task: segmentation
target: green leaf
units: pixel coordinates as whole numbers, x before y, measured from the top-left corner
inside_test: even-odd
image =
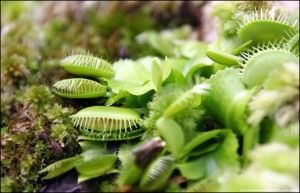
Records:
[[[299,32],[296,34],[291,38],[290,39],[287,43],[290,47],[293,52],[299,55]]]
[[[190,60],[189,60],[185,66],[182,71],[188,82],[192,82],[193,78],[196,73],[200,73],[202,75],[206,77],[209,77],[212,72],[213,68],[212,62],[206,56],[204,57],[195,58]]]
[[[161,35],[154,32],[148,32],[148,40],[151,46],[155,49],[161,54],[164,56],[172,56],[174,54],[173,51],[173,46],[171,40],[169,40],[166,38],[161,36]]]
[[[164,85],[169,84],[175,84],[180,85],[178,84],[186,85],[186,80],[182,73],[179,71],[175,69],[172,69],[170,74],[168,78],[164,81]]]
[[[207,141],[213,138],[218,137],[218,134],[223,131],[221,130],[212,130],[214,131],[202,132],[200,133],[194,138],[186,144],[181,153],[181,156],[179,157],[183,157],[190,153],[190,152],[198,146]]]
[[[106,106],[111,106],[123,98],[125,98],[128,92],[124,91],[121,91],[116,94],[111,95],[107,100],[105,103]]]
[[[134,95],[140,95],[144,94],[149,91],[155,89],[155,85],[153,84],[152,79],[153,79],[151,69],[152,71],[152,64],[155,59],[162,75],[162,82],[167,79],[171,71],[171,67],[170,63],[168,59],[163,60],[153,57],[148,56],[148,57],[141,58],[135,61],[131,60],[120,60],[114,63],[113,68],[115,72],[115,75],[113,79],[104,79],[115,94],[121,91],[127,91]]]
[[[84,152],[91,150],[96,150],[100,152],[104,152],[104,143],[96,141],[80,141],[79,144],[80,145],[83,152]]]
[[[182,164],[178,164],[177,166],[181,173],[184,177],[190,180],[196,180],[205,178],[209,176],[215,176],[221,173],[226,170],[230,169],[237,170],[239,163],[237,151],[238,146],[238,142],[234,134],[229,130],[224,130],[220,132],[223,139],[222,143],[215,151],[207,153],[202,155],[198,158],[187,162]]]
[[[226,127],[233,129],[234,132],[238,134],[243,134],[249,127],[245,120],[246,114],[248,109],[248,105],[249,101],[254,93],[257,89],[253,88],[254,89],[242,91],[235,96],[232,100],[230,105],[228,105],[228,107],[226,117],[226,124],[225,122]],[[234,119],[231,118],[234,117]]]
[[[191,59],[197,57],[201,57],[205,56],[205,52],[207,48],[207,45],[202,42],[199,42],[199,41],[184,39],[186,40],[177,40],[173,42],[176,44],[176,54],[179,58],[179,56],[185,57]]]
[[[138,166],[137,166],[135,157],[131,149],[127,146],[122,146],[119,151],[119,158],[121,162],[121,166],[120,173],[118,177],[117,182],[119,186],[129,185],[133,185],[138,182],[138,181],[141,177],[143,170]]]
[[[41,173],[48,172],[48,174],[42,179],[48,179],[56,177],[70,170],[77,165],[81,163],[82,163],[83,160],[81,155],[77,155],[79,156],[72,157],[65,159],[59,161],[52,164],[48,166],[39,172]]]
[[[239,62],[241,59],[239,57],[229,54],[216,51],[211,50],[207,50],[206,55],[213,61],[226,66],[238,66],[240,65]]]
[[[185,142],[184,141],[184,136],[183,132],[181,128],[174,120],[162,117],[156,122],[156,126],[160,135],[161,135],[166,142],[167,146],[167,149],[172,153],[175,158],[178,158],[183,147]]]
[[[247,56],[245,54],[245,65],[241,77],[244,83],[250,88],[263,85],[265,80],[271,75],[273,70],[278,68],[282,68],[283,65],[287,63],[295,63],[299,65],[299,57],[297,54],[290,52],[287,46],[282,46],[282,44],[278,44],[274,43],[275,44],[270,44],[264,47],[255,47],[247,53],[254,53]],[[260,50],[258,52],[252,51],[258,49]]]
[[[236,55],[240,54],[240,53],[249,48],[249,47],[252,43],[254,41],[250,40],[248,41],[236,48],[231,52],[231,54]]]
[[[114,164],[117,159],[116,155],[108,154],[106,155],[101,155],[97,157],[91,158],[87,158],[85,155],[85,161],[79,165],[76,166],[76,170],[78,171],[79,175],[78,181],[79,183],[87,180],[93,178],[100,176],[104,174],[110,170]]]
[[[207,93],[207,94],[203,96],[202,104],[206,109],[208,113],[220,122],[223,126],[231,129],[238,134],[242,134],[248,127],[246,120],[246,116],[247,102],[250,98],[253,91],[246,90],[245,86],[241,79],[241,77],[237,69],[230,68],[226,68],[226,69],[219,71],[211,77],[206,83],[210,84],[210,88]]]
[[[103,96],[106,92],[106,87],[95,81],[83,78],[71,78],[69,79],[64,79],[57,82],[53,85],[53,91],[58,95],[68,98],[94,98]]]
[[[169,58],[168,56],[168,60],[171,65],[171,68],[176,70],[180,72],[182,72],[186,64],[189,60],[190,59],[180,58],[175,57],[171,57]]]
[[[197,84],[192,88],[189,90],[188,90],[178,97],[175,101],[171,103],[165,111],[163,115],[165,117],[169,117],[173,116],[178,113],[187,108],[191,106],[194,108],[199,106],[201,102],[201,95],[206,93],[206,90],[209,89],[209,85],[205,84]]]
[[[160,68],[157,62],[155,61],[157,60],[153,60],[151,68],[152,78],[152,82],[154,86],[155,91],[159,93],[161,89],[162,83],[162,73]]]

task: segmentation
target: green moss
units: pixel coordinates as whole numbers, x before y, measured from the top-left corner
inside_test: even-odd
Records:
[[[1,192],[9,192],[13,191],[11,189],[11,185],[13,184],[13,180],[8,177],[4,177],[3,179],[1,176]]]
[[[29,9],[30,9],[30,6],[32,6],[33,2],[26,2],[26,1],[15,3],[17,2],[11,1],[1,1],[1,25],[15,21],[19,19],[23,16],[23,17],[27,14]]]
[[[41,86],[33,86],[26,90],[24,98],[25,103],[30,104],[32,104],[40,106],[44,106],[45,104],[49,104],[53,96],[50,91],[48,87],[40,85]]]
[[[17,88],[21,85],[25,83],[24,81],[29,77],[31,70],[27,65],[38,58],[36,47],[35,47],[38,41],[33,35],[33,30],[32,23],[25,19],[21,19],[16,22],[1,38],[1,90],[7,90]]]
[[[15,111],[12,112],[10,120],[7,129],[1,129],[1,143],[2,147],[1,166],[2,175],[15,180],[10,185],[11,191],[34,191],[39,187],[38,182],[38,171],[47,164],[67,156],[73,155],[80,151],[79,145],[76,141],[77,136],[77,132],[72,126],[68,117],[70,115],[74,112],[74,108],[69,108],[63,107],[53,101],[54,96],[53,95],[47,86],[38,85],[34,85],[17,91],[13,101]],[[51,146],[53,142],[58,143],[63,149],[63,154],[57,156],[57,154]]]

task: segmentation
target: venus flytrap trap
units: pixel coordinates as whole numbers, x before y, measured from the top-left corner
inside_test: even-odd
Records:
[[[144,183],[148,184],[149,179],[150,180],[155,183],[158,176],[154,176],[153,172],[155,172],[155,167],[152,167],[152,169],[148,169],[149,171],[147,175],[144,174],[146,169],[150,163],[158,157],[165,146],[165,142],[164,142],[158,137],[149,140],[145,142],[139,143],[136,145],[132,146],[124,144],[120,148],[119,153],[119,157],[121,164],[119,175],[117,179],[117,183],[121,191],[122,190],[127,187],[132,187],[138,183],[142,176],[144,176],[144,182],[140,185],[143,187],[142,190],[145,188]],[[152,175],[152,178],[149,178],[149,175]]]
[[[279,67],[288,62],[297,62],[299,59],[299,57],[290,51],[290,47],[286,44],[268,43],[269,44],[264,44],[260,46],[254,47],[246,53],[241,53],[245,58],[243,66],[244,65],[242,78],[245,83],[250,87],[258,86],[262,84],[262,83],[267,77],[270,71],[275,68]]]
[[[114,73],[111,64],[104,60],[93,56],[87,55],[72,55],[65,58],[60,61],[61,65],[66,71],[71,73],[74,74],[83,76],[102,77],[109,78],[113,77]]]
[[[79,111],[77,114],[71,116],[72,121],[75,127],[79,127],[79,130],[87,137],[91,137],[91,139],[104,141],[128,139],[138,137],[141,133],[142,129],[138,128],[138,123],[140,120],[139,114],[135,111],[130,109],[118,107],[92,106],[94,107],[88,107]]]
[[[161,190],[165,185],[166,187],[166,182],[172,173],[174,169],[174,167],[173,158],[169,156],[161,156],[163,157],[159,157],[150,164],[143,175],[142,179],[140,181],[139,188],[142,190],[146,191],[150,191]]]
[[[283,39],[288,37],[288,33],[295,35],[294,34],[298,31],[297,26],[297,20],[293,21],[289,21],[288,13],[283,13],[277,14],[269,10],[265,10],[261,9],[262,10],[253,11],[248,14],[245,14],[240,21],[239,26],[237,33],[238,37],[244,42],[251,40],[255,43],[272,42],[277,42]]]
[[[53,85],[54,91],[57,94],[66,98],[92,98],[99,97],[103,96],[106,92],[106,87],[95,81],[87,79],[81,78],[73,78],[71,79],[65,79],[57,82]]]

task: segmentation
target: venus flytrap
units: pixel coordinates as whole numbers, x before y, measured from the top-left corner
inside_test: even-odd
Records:
[[[142,130],[136,128],[140,118],[138,113],[133,110],[124,108],[95,106],[83,109],[76,114],[71,116],[74,126],[78,126],[84,136],[78,139],[95,140],[103,140],[107,141],[112,140],[121,140],[134,138],[139,136],[142,134]],[[52,164],[40,172],[49,172],[46,178],[53,178],[75,167],[79,174],[78,182],[80,182],[103,175],[110,170],[116,160],[116,156],[112,155],[101,155],[98,153],[94,154],[86,153],[97,146],[92,146],[81,155],[66,159]],[[73,55],[62,60],[62,66],[68,71],[74,74],[99,77],[99,76],[103,76],[107,78],[113,76],[113,71],[108,62],[94,57],[82,55]],[[101,96],[106,93],[106,88],[96,81],[80,78],[61,80],[53,86],[55,91],[60,95],[69,98],[88,98]],[[103,166],[99,168],[99,164]]]
[[[256,89],[247,90],[241,78],[241,75],[237,69],[229,68],[224,69],[211,76],[207,81],[211,86],[211,89],[209,90],[207,95],[205,95],[203,101],[203,105],[206,109],[208,113],[218,120],[224,126],[222,127],[230,128],[234,133],[243,138],[242,153],[242,158],[244,164],[247,160],[249,151],[254,145],[257,141],[258,136],[258,132],[255,128],[255,130],[249,126],[246,119],[248,110],[248,106],[247,105]]]
[[[161,153],[165,146],[165,142],[162,141],[159,137],[155,137],[145,142],[139,143],[133,146],[128,145],[124,144],[120,147],[119,154],[119,158],[121,162],[121,165],[118,178],[117,179],[117,183],[121,191],[122,190],[127,187],[132,187],[138,183],[142,177],[145,179],[143,183],[141,181],[142,190],[148,186],[149,180],[153,183],[158,183],[162,185],[159,181],[159,175],[157,175],[156,168],[157,165],[151,169],[148,169],[150,167],[149,164],[160,157]],[[162,167],[160,169],[163,175],[165,171]],[[152,187],[152,189],[156,189],[157,185]],[[148,171],[146,173],[146,168]]]
[[[146,191],[150,191],[161,190],[165,185],[166,187],[166,182],[172,173],[174,169],[174,165],[173,158],[170,156],[161,156],[163,157],[159,157],[150,164],[146,170],[145,173],[140,181],[139,188],[142,190]]]
[[[53,85],[55,91],[58,95],[68,98],[90,98],[103,97],[107,106],[96,106],[86,107],[70,117],[74,126],[78,128],[81,134],[79,138],[83,152],[79,155],[48,166],[43,172],[49,171],[47,178],[55,177],[73,168],[79,173],[79,182],[87,180],[113,172],[117,173],[116,184],[121,191],[155,191],[168,189],[170,176],[182,175],[189,183],[201,179],[205,186],[205,180],[214,179],[225,172],[234,172],[245,167],[248,162],[249,153],[252,148],[262,142],[259,135],[269,125],[259,124],[268,113],[258,119],[255,126],[251,121],[260,108],[255,106],[256,94],[264,85],[280,84],[274,79],[270,78],[272,69],[279,69],[287,63],[298,64],[297,43],[299,39],[299,33],[296,27],[288,21],[288,16],[270,16],[268,11],[254,12],[249,15],[245,14],[239,27],[228,41],[230,49],[220,49],[216,46],[209,49],[203,43],[190,40],[182,40],[182,36],[187,37],[187,35],[161,34],[153,32],[144,34],[149,44],[161,54],[170,57],[165,59],[149,56],[133,60],[129,59],[116,61],[111,65],[105,60],[87,55],[73,55],[62,60],[62,66],[70,73],[96,79],[76,78],[62,80]],[[127,141],[126,145],[122,144],[118,153],[107,153],[103,147],[107,141]],[[214,126],[205,127],[206,122],[202,115],[208,116],[213,120]]]
[[[137,125],[140,118],[138,113],[133,110],[125,108],[116,107],[95,106],[91,107],[88,107],[79,111],[77,114],[71,116],[72,122],[75,126],[82,130],[88,131],[92,133],[96,132],[111,133],[111,132],[122,133],[122,130],[127,131],[132,131],[137,129]]]
[[[57,82],[53,85],[53,89],[55,93],[66,98],[92,98],[99,97],[103,96],[106,92],[106,87],[95,81],[87,79],[81,78],[72,78],[70,79],[65,79]]]
[[[50,179],[58,176],[70,170],[76,166],[76,165],[80,164],[82,160],[82,156],[80,155],[73,157],[64,159],[54,163],[41,170],[40,173],[48,172],[48,174],[42,179]]]
[[[237,33],[238,37],[244,42],[251,40],[256,44],[260,43],[269,42],[277,42],[283,39],[288,38],[288,33],[292,34],[296,33],[298,28],[297,25],[297,20],[293,21],[289,21],[289,17],[287,13],[283,13],[277,14],[269,10],[265,10],[261,9],[262,10],[253,11],[243,16],[239,24],[239,27]]]
[[[67,71],[73,74],[84,76],[101,77],[109,78],[113,77],[114,73],[114,72],[111,65],[106,61],[102,59],[93,56],[87,55],[72,55],[65,58],[60,61],[61,66]]]
[[[246,85],[251,88],[255,86],[260,86],[267,77],[270,71],[275,68],[282,66],[283,63],[292,62],[297,62],[299,59],[299,57],[290,51],[290,47],[286,44],[272,43],[268,43],[253,47],[252,49],[247,52],[241,54],[244,56],[244,60],[242,72],[242,78]]]
[[[117,156],[112,154],[103,154],[105,155],[97,156],[97,154],[94,158],[87,160],[85,160],[80,164],[76,166],[76,169],[79,174],[78,181],[78,183],[100,176],[111,170],[112,167],[117,159]]]
[[[100,176],[110,171],[112,167],[116,160],[116,155],[112,154],[107,154],[102,146],[99,146],[99,144],[88,142],[81,142],[80,144],[82,148],[83,152],[79,155],[61,160],[50,165],[40,171],[40,173],[49,172],[43,179],[49,179],[60,175],[74,168],[78,171],[79,175],[78,182],[82,182],[87,180],[93,178]]]

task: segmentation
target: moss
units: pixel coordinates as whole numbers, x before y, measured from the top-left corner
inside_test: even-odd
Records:
[[[32,5],[32,2],[28,2],[22,1],[24,2],[15,3],[11,1],[1,1],[1,25],[15,21],[19,19],[26,14]]]
[[[17,21],[1,38],[1,90],[7,90],[17,88],[22,85],[29,76],[31,71],[27,65],[38,58],[38,55],[36,51],[36,44],[38,43],[37,39],[34,39],[32,32],[33,32],[32,23],[26,19],[22,19]]]
[[[1,192],[9,192],[13,191],[11,189],[11,185],[13,184],[13,180],[11,178],[7,177],[2,178],[1,176]]]
[[[40,106],[44,106],[45,104],[49,104],[53,96],[50,91],[48,87],[41,85],[37,86],[33,85],[35,86],[32,86],[28,89],[26,90],[24,98],[24,102],[28,104],[32,104]]]
[[[11,117],[6,130],[2,129],[1,132],[1,143],[2,147],[1,162],[1,170],[4,172],[0,174],[15,180],[10,185],[11,190],[16,191],[35,191],[39,187],[38,182],[38,171],[48,164],[64,157],[76,154],[80,149],[76,141],[77,136],[77,132],[72,126],[68,117],[68,116],[74,112],[74,108],[69,108],[63,107],[53,101],[54,97],[47,86],[41,86],[35,85],[19,90],[14,97],[14,103]],[[62,148],[62,152],[58,155],[52,144],[56,143]]]

